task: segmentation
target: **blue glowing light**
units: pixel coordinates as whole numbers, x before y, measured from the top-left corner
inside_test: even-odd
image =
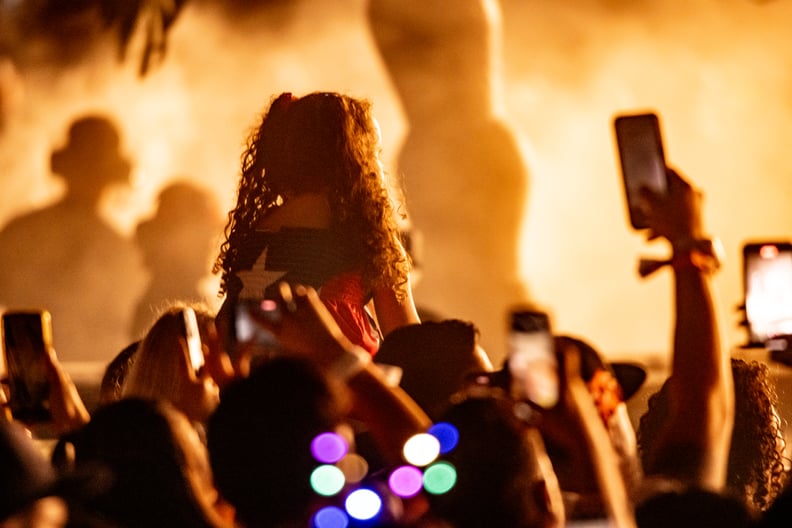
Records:
[[[440,444],[440,454],[446,454],[450,452],[456,447],[459,440],[459,432],[455,426],[446,422],[438,422],[429,428],[428,433],[437,438]]]
[[[316,512],[313,518],[313,528],[346,528],[349,524],[349,519],[346,513],[340,508],[333,506],[327,506]]]

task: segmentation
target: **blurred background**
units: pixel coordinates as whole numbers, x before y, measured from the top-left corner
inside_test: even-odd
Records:
[[[666,256],[668,249],[629,228],[611,126],[615,113],[651,109],[660,115],[668,161],[705,191],[707,228],[724,242],[727,259],[715,282],[731,345],[737,348],[747,340],[737,308],[743,301],[741,248],[748,241],[787,240],[792,230],[792,67],[792,2],[785,0],[565,0],[452,0],[110,1],[0,0],[0,230],[17,217],[57,203],[67,194],[67,183],[52,172],[50,154],[66,145],[71,122],[88,112],[109,115],[118,125],[122,150],[131,163],[128,182],[114,182],[100,195],[99,219],[141,251],[134,268],[100,274],[106,259],[93,257],[89,276],[101,276],[101,286],[54,292],[57,267],[36,284],[64,300],[53,313],[55,347],[65,361],[108,360],[138,334],[132,322],[154,274],[170,285],[187,264],[154,271],[151,263],[184,257],[201,263],[196,295],[218,305],[217,278],[210,273],[227,211],[233,206],[243,142],[274,94],[282,92],[340,91],[371,100],[383,132],[383,156],[393,182],[404,189],[401,209],[417,250],[416,300],[423,308],[445,316],[474,320],[494,364],[503,361],[506,312],[514,303],[530,303],[549,311],[556,331],[585,337],[610,358],[630,358],[662,367],[671,349],[671,283],[667,271],[642,281],[636,272],[639,255]],[[82,219],[57,233],[27,238],[35,245],[6,254],[0,267],[6,275],[29,254],[44,255],[54,245],[64,270],[88,236],[89,223]],[[159,218],[165,226],[193,225],[177,235],[160,226],[142,237],[138,226]],[[96,338],[90,344],[59,322],[79,319]],[[152,232],[167,240],[193,240],[152,250]],[[160,194],[175,183],[186,184],[192,194]],[[114,304],[122,309],[117,323],[102,320]],[[159,301],[156,297],[143,302],[149,314]],[[189,215],[200,208],[202,223]],[[100,342],[101,329],[113,329]]]

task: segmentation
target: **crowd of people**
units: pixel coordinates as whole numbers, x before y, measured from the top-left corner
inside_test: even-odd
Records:
[[[88,409],[51,347],[42,359],[49,386],[52,446],[44,456],[37,427],[9,413],[9,393],[0,390],[0,526],[284,528],[288,527],[547,528],[587,523],[624,528],[666,526],[770,527],[789,524],[791,498],[776,392],[761,365],[732,360],[719,323],[712,282],[719,262],[702,221],[701,193],[673,169],[668,169],[668,193],[642,195],[650,237],[663,237],[672,249],[673,311],[671,373],[635,431],[624,403],[643,382],[642,374],[607,363],[592,345],[579,337],[557,335],[550,341],[557,365],[557,399],[551,406],[532,401],[506,364],[493,366],[480,344],[475,320],[420,320],[410,288],[410,263],[379,156],[380,132],[368,101],[323,91],[299,97],[286,93],[275,97],[250,138],[243,158],[238,192],[216,263],[225,301],[217,311],[194,301],[174,298],[142,335],[107,363],[97,407]]]

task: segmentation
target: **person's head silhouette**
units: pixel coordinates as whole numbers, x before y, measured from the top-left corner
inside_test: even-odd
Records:
[[[97,114],[89,114],[75,120],[69,128],[68,141],[64,147],[53,151],[50,160],[52,171],[62,177],[67,185],[69,196],[77,198],[83,197],[87,200],[97,200],[105,187],[115,183],[128,184],[131,167],[130,161],[123,156],[121,150],[121,138],[116,124],[108,117]]]

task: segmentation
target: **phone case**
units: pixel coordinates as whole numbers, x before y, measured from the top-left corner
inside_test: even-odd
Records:
[[[52,343],[51,317],[48,311],[10,311],[2,314],[2,341],[9,393],[9,405],[14,418],[24,422],[46,422],[52,419],[49,404],[49,384],[46,369],[46,355]]]
[[[198,326],[197,317],[193,308],[185,307],[182,311],[183,322],[184,326],[184,335],[187,345],[188,358],[190,365],[197,377],[205,362],[204,354],[202,350],[200,332]]]
[[[634,229],[643,229],[648,227],[646,218],[640,207],[640,189],[647,188],[657,193],[665,193],[667,188],[667,181],[664,149],[658,116],[654,112],[628,115],[619,115],[614,118],[614,128],[630,224]]]

